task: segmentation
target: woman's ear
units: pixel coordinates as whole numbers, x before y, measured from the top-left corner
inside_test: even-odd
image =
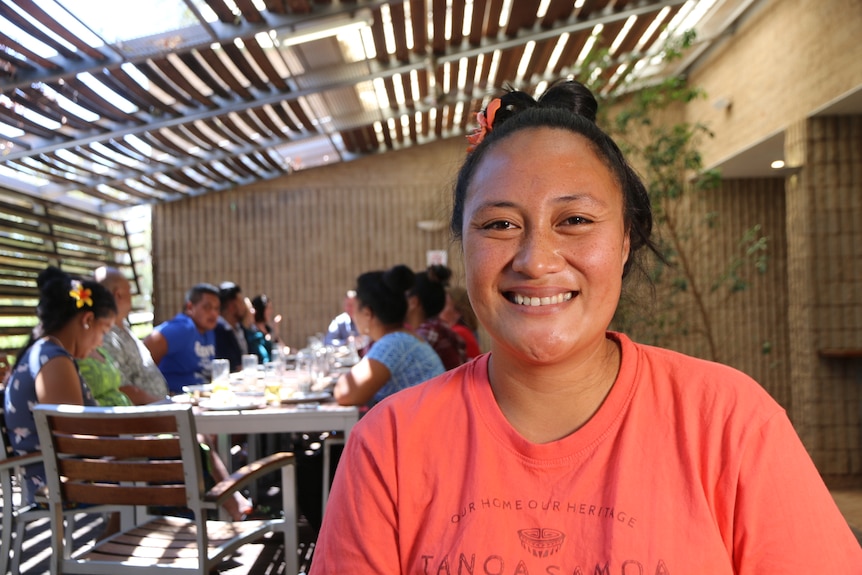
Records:
[[[84,329],[90,329],[90,327],[93,323],[95,319],[95,314],[91,311],[86,311],[80,315],[79,321]]]

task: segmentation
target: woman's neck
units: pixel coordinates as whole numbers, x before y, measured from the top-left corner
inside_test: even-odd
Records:
[[[405,324],[384,324],[375,321],[369,328],[369,333],[367,334],[374,342],[382,338],[382,337],[391,333],[402,332],[409,332],[410,328]]]
[[[491,353],[489,368],[489,378],[496,401],[507,420],[525,438],[536,443],[544,443],[557,440],[574,432],[586,423],[598,410],[612,388],[617,376],[621,360],[621,354],[618,343],[606,339],[604,344],[583,358],[576,358],[568,362],[540,365],[524,363],[505,353]]]
[[[44,337],[62,347],[69,353],[74,356],[75,346],[75,339],[69,334],[61,330],[50,333],[46,333]]]

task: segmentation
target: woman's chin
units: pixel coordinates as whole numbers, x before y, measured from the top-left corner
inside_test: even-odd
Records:
[[[566,344],[562,342],[549,340],[546,333],[542,336],[533,338],[526,336],[501,342],[498,351],[524,362],[536,365],[553,364],[568,356],[571,351],[571,344]]]

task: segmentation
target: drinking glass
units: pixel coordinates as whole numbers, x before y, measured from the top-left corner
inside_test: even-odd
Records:
[[[264,397],[267,404],[272,405],[280,405],[281,401],[282,374],[281,363],[272,361],[264,363]]]
[[[251,354],[242,355],[242,366],[243,380],[247,388],[250,389],[254,388],[257,384],[258,376],[258,359],[257,355]]]
[[[211,363],[211,380],[213,387],[213,391],[227,391],[230,386],[230,364],[228,359],[213,359]]]
[[[299,351],[297,355],[297,381],[299,394],[309,394],[311,391],[315,369],[316,355],[313,349],[306,348]]]

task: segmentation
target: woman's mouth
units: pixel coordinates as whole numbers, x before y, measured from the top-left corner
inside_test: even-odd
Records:
[[[504,295],[509,301],[518,305],[537,307],[541,306],[559,304],[570,300],[574,297],[575,293],[570,291],[551,296],[536,297],[526,296],[512,292],[506,292]]]

